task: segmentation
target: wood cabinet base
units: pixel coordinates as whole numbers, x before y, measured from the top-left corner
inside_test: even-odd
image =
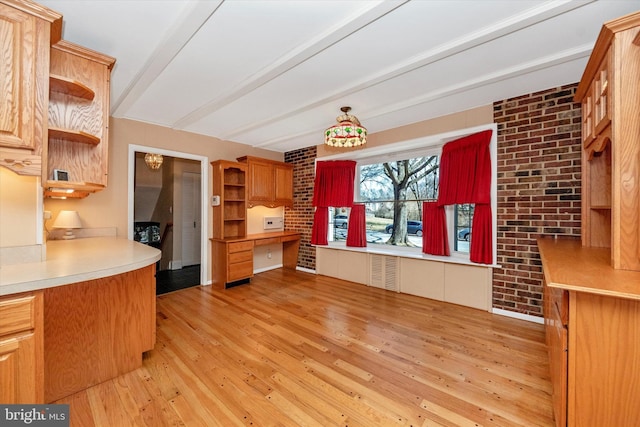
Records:
[[[45,402],[51,402],[140,367],[142,363],[142,353],[153,349],[155,342],[155,264],[140,269],[104,278],[57,287],[44,290],[44,306]]]

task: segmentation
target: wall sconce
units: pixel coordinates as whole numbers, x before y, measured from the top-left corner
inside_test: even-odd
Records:
[[[70,211],[62,210],[58,215],[53,225],[54,228],[59,228],[66,229],[63,239],[67,240],[72,239],[76,237],[73,233],[73,229],[82,228],[81,220],[77,211]]]
[[[154,170],[158,170],[162,164],[163,162],[163,157],[161,154],[147,153],[146,152],[144,159],[146,164],[150,169]]]

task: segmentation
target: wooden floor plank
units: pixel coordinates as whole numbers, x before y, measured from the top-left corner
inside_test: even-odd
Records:
[[[223,290],[205,286],[186,289],[157,297],[157,341],[155,349],[145,354],[142,368],[55,403],[70,403],[72,425],[209,426],[446,426],[553,426],[550,382],[543,326],[468,308],[307,273],[279,269],[256,274],[251,283]]]

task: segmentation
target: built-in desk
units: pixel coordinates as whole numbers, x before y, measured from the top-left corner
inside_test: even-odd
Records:
[[[236,284],[248,282],[253,275],[253,247],[274,244],[282,244],[283,254],[283,268],[296,269],[300,239],[300,233],[288,231],[251,234],[244,237],[237,237],[221,239],[210,239],[212,244],[212,284],[226,288]]]

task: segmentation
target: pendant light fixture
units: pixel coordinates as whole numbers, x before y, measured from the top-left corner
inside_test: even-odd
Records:
[[[163,162],[163,157],[161,154],[147,153],[146,152],[144,159],[146,164],[150,169],[154,170],[158,170],[162,164]]]
[[[346,106],[341,108],[341,110],[344,114],[339,116],[336,118],[337,124],[329,128],[325,132],[325,144],[332,147],[342,147],[347,148],[360,146],[365,144],[366,142],[367,131],[365,127],[361,126],[360,121],[354,116],[347,113],[351,110],[351,107]]]

